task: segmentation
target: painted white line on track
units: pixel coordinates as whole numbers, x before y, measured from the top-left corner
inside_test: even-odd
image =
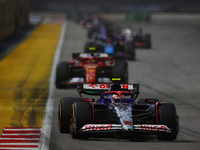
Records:
[[[67,21],[65,20],[62,27],[61,32],[61,33],[58,45],[56,49],[56,51],[54,57],[54,61],[52,67],[50,80],[49,89],[48,99],[46,103],[46,109],[44,114],[43,123],[41,131],[41,135],[39,147],[40,150],[49,150],[49,146],[50,142],[51,132],[52,120],[54,104],[54,89],[55,85],[54,84],[55,82],[56,66],[58,64],[62,48],[64,40],[65,32],[67,24]]]
[[[40,131],[40,129],[4,129],[4,131]]]
[[[5,136],[10,135],[8,136],[17,135],[23,135],[27,136],[27,135],[31,136],[36,135],[41,135],[36,133],[35,134],[33,133],[23,133],[21,134],[2,134],[2,136]]]
[[[38,148],[28,148],[24,147],[26,148],[22,147],[18,148],[10,147],[0,147],[0,149],[6,150],[4,149],[13,150],[38,150]]]
[[[40,140],[40,138],[0,138],[0,140]]]

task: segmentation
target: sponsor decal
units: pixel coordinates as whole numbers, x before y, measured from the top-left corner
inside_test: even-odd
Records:
[[[131,121],[123,121],[124,125],[131,125],[132,124]]]
[[[108,89],[109,87],[109,85],[107,84],[84,84],[84,89]]]
[[[120,84],[122,89],[126,89],[133,90],[133,85],[131,84]]]
[[[139,129],[151,131],[156,131],[167,132],[171,132],[171,131],[167,126],[163,125],[151,125],[142,124],[138,125],[134,125],[135,129]]]
[[[122,129],[121,126],[122,125],[108,124],[98,124],[100,125],[94,124],[87,124],[89,125],[84,125],[81,130],[84,131],[94,131],[109,130],[118,129]]]
[[[84,86],[84,89],[109,89],[109,85],[107,84],[84,84],[83,88]],[[131,84],[120,84],[122,89],[126,89],[133,90],[133,85]]]
[[[90,72],[95,72],[95,69],[91,68],[87,70]]]
[[[84,131],[97,130],[107,130],[112,129],[112,125],[91,125],[87,126],[87,125],[83,127],[85,127]]]

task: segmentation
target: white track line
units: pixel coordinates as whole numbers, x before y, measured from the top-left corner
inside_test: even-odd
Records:
[[[46,110],[44,114],[43,123],[43,125],[41,131],[41,136],[39,148],[41,150],[49,150],[49,146],[50,142],[51,132],[52,120],[54,104],[54,93],[55,81],[56,65],[58,64],[64,40],[65,32],[67,24],[67,21],[64,21],[61,31],[61,33],[59,41],[54,57],[54,61],[52,67],[50,81],[49,88],[49,92],[48,99],[46,103]]]
[[[0,138],[0,142],[2,140],[40,140],[40,138],[18,138],[12,137],[14,138]]]
[[[5,129],[2,131],[40,131],[42,129]]]
[[[0,150],[2,149],[3,150],[7,149],[10,150],[38,150],[38,148],[21,148],[7,147],[0,147]]]
[[[22,135],[27,136],[27,135],[31,136],[36,135],[40,135],[40,133],[23,133],[19,134],[21,133],[16,134],[12,134],[8,133],[9,134],[2,134],[2,136],[7,136],[18,135]]]

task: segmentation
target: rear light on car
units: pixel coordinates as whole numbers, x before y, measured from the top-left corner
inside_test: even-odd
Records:
[[[146,102],[149,103],[154,103],[156,101],[153,99],[147,99]]]

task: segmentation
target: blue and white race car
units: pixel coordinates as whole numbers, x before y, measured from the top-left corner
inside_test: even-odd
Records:
[[[111,134],[119,136],[129,136],[138,133],[151,134],[155,134],[159,140],[175,140],[179,131],[179,118],[176,112],[175,104],[169,103],[163,103],[163,101],[153,98],[139,99],[137,102],[136,99],[139,94],[139,84],[88,84],[84,83],[77,85],[77,90],[80,98],[65,97],[60,99],[58,113],[58,117],[59,129],[61,133],[71,133],[72,138],[88,138],[92,135],[93,136],[96,134]],[[83,98],[82,94],[91,95],[91,98]],[[95,95],[99,97],[95,98]]]

